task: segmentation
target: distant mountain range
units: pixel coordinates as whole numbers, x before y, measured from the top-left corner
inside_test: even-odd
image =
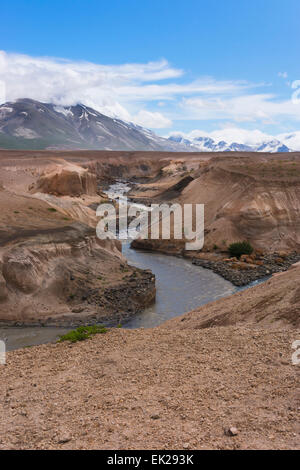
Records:
[[[190,140],[183,137],[179,134],[164,138],[157,135],[153,132],[140,126],[114,118],[106,116],[93,109],[82,104],[71,106],[60,106],[49,103],[43,103],[30,99],[21,99],[0,105],[0,148],[11,149],[60,149],[131,150],[203,152],[246,151],[277,152],[290,152],[290,148],[275,139],[255,146],[249,146],[237,143],[216,142],[208,137],[200,137]]]
[[[185,138],[179,134],[177,135],[171,135],[168,139],[172,141],[190,148],[193,152],[226,152],[230,151],[247,152],[269,152],[273,153],[278,152],[290,152],[291,150],[284,144],[276,139],[275,139],[254,145],[249,145],[241,144],[236,142],[228,143],[224,141],[215,142],[212,138],[206,137],[198,137],[190,140]]]

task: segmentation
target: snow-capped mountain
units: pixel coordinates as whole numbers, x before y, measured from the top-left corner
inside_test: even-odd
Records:
[[[270,141],[264,142],[257,147],[256,150],[256,151],[261,152],[268,152],[272,153],[279,152],[287,152],[291,151],[286,145],[276,139]]]
[[[158,136],[149,130],[137,125],[108,117],[91,108],[81,104],[73,106],[59,106],[49,103],[43,103],[29,99],[21,99],[14,102],[9,102],[0,106],[0,148],[43,149],[47,148],[58,149],[96,149],[119,150],[150,150],[173,151],[192,151],[188,147]]]
[[[280,134],[276,137],[288,147],[294,150],[300,150],[300,131],[296,131],[287,133]]]
[[[254,145],[247,145],[235,142],[230,143],[223,141],[216,142],[216,141],[209,137],[199,137],[191,139],[188,139],[179,134],[174,134],[167,138],[171,141],[178,143],[190,148],[192,151],[211,152],[227,152],[231,151],[246,152],[264,152],[268,153],[285,152],[289,152],[292,150],[281,142],[276,139],[274,139]]]

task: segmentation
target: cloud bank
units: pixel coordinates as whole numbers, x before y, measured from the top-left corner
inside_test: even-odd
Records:
[[[171,123],[170,119],[164,117],[161,113],[143,109],[143,104],[157,96],[165,96],[159,85],[149,85],[149,82],[173,79],[182,76],[182,71],[171,67],[165,60],[143,64],[102,65],[85,62],[79,62],[50,58],[38,58],[17,54],[10,54],[0,51],[0,81],[5,84],[5,97],[3,91],[0,98],[4,101],[10,101],[26,97],[45,102],[52,102],[58,105],[72,105],[80,102],[92,107],[107,115],[142,124],[148,123],[148,127],[169,127]],[[135,104],[140,101],[139,107]]]
[[[224,129],[225,123],[230,123],[227,127],[232,130],[230,134],[238,136],[235,140],[241,141],[241,137],[250,144],[252,138],[267,134],[259,130],[249,131],[238,127],[253,126],[263,130],[267,126],[277,126],[278,133],[285,134],[289,129],[285,123],[292,123],[292,131],[300,122],[300,100],[291,99],[293,93],[297,93],[290,84],[290,89],[284,84],[287,90],[285,100],[272,93],[269,84],[232,80],[220,80],[210,77],[200,77],[194,80],[188,80],[184,71],[171,65],[164,59],[154,62],[139,64],[104,65],[88,62],[45,57],[33,57],[26,55],[7,53],[0,50],[0,84],[2,88],[0,95],[0,101],[9,101],[26,97],[45,102],[52,102],[58,105],[72,105],[80,102],[92,107],[109,116],[116,117],[154,129],[173,129],[183,122],[191,121],[190,129],[198,121],[221,128],[216,133],[224,137],[229,131]],[[287,78],[287,72],[280,72],[279,77]],[[293,137],[293,142],[298,143],[298,137]],[[5,83],[5,95],[2,91]]]

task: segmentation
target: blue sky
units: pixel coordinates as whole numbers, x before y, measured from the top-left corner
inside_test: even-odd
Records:
[[[222,138],[224,129],[240,129],[242,135],[244,131],[276,135],[300,130],[300,107],[291,98],[300,75],[300,0],[138,0],[85,1],[79,0],[48,1],[26,0],[15,0],[1,5],[0,51],[0,79],[6,83],[6,99],[28,96],[46,101],[51,100],[61,104],[72,104],[77,100],[92,105],[104,113],[135,121],[163,135],[176,131],[182,131],[188,135],[195,130],[208,133],[218,132]]]

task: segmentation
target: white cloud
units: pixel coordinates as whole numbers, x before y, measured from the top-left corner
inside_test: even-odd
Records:
[[[183,71],[171,67],[165,60],[143,64],[103,65],[84,62],[79,62],[50,58],[38,58],[17,54],[10,54],[0,51],[0,81],[6,85],[6,97],[2,96],[2,101],[10,101],[26,97],[46,102],[52,102],[58,105],[70,105],[81,102],[94,108],[107,115],[127,120],[134,120],[134,102],[144,100],[151,100],[153,95],[164,93],[157,90],[158,85],[149,85],[149,82],[176,78],[182,75]],[[165,118],[165,123],[170,124],[169,120]],[[164,122],[161,114],[160,123]]]
[[[141,110],[137,115],[133,116],[133,118],[134,122],[144,127],[149,128],[157,129],[160,128],[168,128],[172,126],[172,121],[161,114],[162,113],[156,112],[150,112],[145,110]]]
[[[202,93],[207,95],[236,93],[253,86],[244,81],[218,81],[212,78],[206,77],[190,82],[179,84],[173,80],[183,75],[183,71],[170,66],[166,60],[141,64],[103,65],[87,62],[73,61],[44,57],[33,57],[25,55],[7,53],[0,50],[0,78],[6,85],[6,102],[26,97],[46,102],[52,102],[58,105],[71,105],[80,102],[92,107],[107,115],[127,120],[152,124],[159,127],[172,125],[170,119],[159,113],[155,113],[145,110],[148,103],[154,101],[173,102],[185,95],[192,95],[196,93]]]
[[[210,136],[215,140],[220,141],[222,140],[230,142],[235,142],[242,143],[246,145],[253,145],[261,143],[268,139],[269,141],[273,137],[258,130],[247,130],[242,128],[232,127],[230,128],[226,128],[218,130],[211,132]]]
[[[281,79],[282,78],[287,79],[288,77],[288,73],[286,72],[279,72],[278,75]]]
[[[125,96],[135,101],[144,100],[173,100],[175,97],[185,95],[192,95],[199,93],[206,95],[229,95],[241,92],[254,86],[245,82],[225,81],[217,81],[212,78],[204,78],[189,83],[181,84],[172,83],[164,84],[151,84],[142,86],[138,85],[130,84],[126,86],[121,85],[116,91],[120,97]]]
[[[175,120],[224,121],[232,122],[227,130],[215,131],[221,140],[230,132],[238,138],[253,139],[255,135],[239,128],[237,123],[252,122],[261,125],[277,123],[300,122],[300,100],[292,99],[293,90],[291,88],[291,99],[280,100],[273,93],[260,93],[252,90],[267,84],[252,84],[245,81],[229,80],[217,80],[211,77],[204,77],[191,81],[183,79],[184,71],[171,66],[165,59],[141,64],[102,65],[94,63],[8,53],[0,50],[0,84],[4,84],[6,95],[1,101],[9,101],[26,97],[45,102],[52,102],[58,105],[71,105],[80,102],[92,107],[109,116],[116,117],[152,128],[170,128]],[[298,97],[297,82],[294,82],[294,97]],[[286,78],[287,72],[280,72],[281,78]]]
[[[190,119],[207,120],[219,120],[230,119],[239,122],[261,121],[267,124],[272,123],[277,118],[289,117],[300,122],[300,103],[293,102],[292,99],[283,101],[276,100],[276,96],[269,94],[244,94],[246,95],[235,96],[227,98],[223,96],[211,98],[199,97],[183,98],[181,105]]]

